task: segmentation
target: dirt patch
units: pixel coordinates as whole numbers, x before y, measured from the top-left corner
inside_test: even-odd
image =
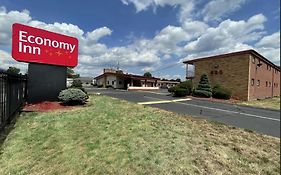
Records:
[[[33,104],[28,104],[24,107],[23,111],[28,112],[44,112],[56,110],[64,110],[73,108],[73,106],[68,106],[64,105],[59,102],[44,101],[44,102]]]

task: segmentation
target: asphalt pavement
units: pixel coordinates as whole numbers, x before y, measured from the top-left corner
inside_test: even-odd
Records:
[[[141,91],[129,92],[124,90],[102,89],[85,89],[91,93],[100,93],[104,95],[126,100],[132,102],[146,105],[182,114],[189,115],[223,123],[237,127],[251,130],[271,136],[280,137],[280,111],[276,110],[264,109],[251,107],[232,104],[223,103],[215,102],[211,102],[206,100],[196,99],[189,99],[177,98],[173,97],[165,90],[157,92],[147,92]]]

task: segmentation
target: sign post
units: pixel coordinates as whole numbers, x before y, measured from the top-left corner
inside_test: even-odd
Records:
[[[21,62],[25,62],[29,63],[28,70],[28,84],[27,88],[28,98],[28,103],[34,103],[44,101],[52,101],[57,100],[60,91],[66,88],[66,77],[67,67],[75,67],[78,62],[78,41],[76,38],[51,32],[44,30],[20,24],[14,23],[12,29],[13,27],[12,46],[12,57],[16,60]]]

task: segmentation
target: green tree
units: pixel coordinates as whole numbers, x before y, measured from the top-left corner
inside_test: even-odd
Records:
[[[82,88],[82,84],[81,80],[78,79],[74,79],[71,86],[73,88]]]
[[[210,92],[212,92],[212,90],[211,86],[209,82],[208,76],[205,74],[203,74],[200,79],[197,89],[198,90],[202,90]]]
[[[149,72],[145,72],[143,76],[148,77],[152,77],[152,74]]]
[[[79,78],[80,76],[80,74],[76,74],[72,68],[67,67],[67,77],[70,78]]]
[[[20,72],[20,69],[15,67],[9,67],[7,70],[8,73],[17,74],[21,73]]]
[[[208,98],[212,96],[212,90],[211,86],[209,82],[208,76],[205,74],[203,74],[200,79],[199,83],[193,95],[201,97],[206,97]]]

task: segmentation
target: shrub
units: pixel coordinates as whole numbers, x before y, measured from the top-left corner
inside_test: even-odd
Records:
[[[215,87],[214,85],[212,97],[214,98],[223,99],[230,99],[231,95],[232,94],[230,90],[220,86],[221,85],[216,85]]]
[[[168,90],[168,92],[173,93],[175,91],[176,87],[177,86],[172,86],[174,87],[170,87]]]
[[[204,97],[208,98],[212,96],[212,89],[209,82],[208,76],[205,74],[203,74],[200,79],[199,83],[196,89],[194,90],[193,95],[199,97]]]
[[[193,86],[193,84],[191,80],[186,80],[188,81],[184,81],[178,84],[177,87],[185,89],[188,89],[189,92],[192,92]]]
[[[181,96],[191,95],[189,94],[191,93],[193,88],[193,84],[192,81],[188,80],[188,81],[181,82],[181,83],[168,89],[168,92],[173,93],[174,96],[178,96],[176,95],[178,94]],[[178,93],[177,94],[176,94],[174,93]],[[185,94],[183,95],[180,94]],[[177,92],[175,92],[176,90]]]
[[[83,88],[81,80],[78,79],[74,79],[71,86],[69,87],[72,88],[76,88],[81,90],[85,93],[87,94],[86,90]]]
[[[72,83],[71,88],[82,88],[82,84],[81,80],[77,79],[74,79]]]
[[[81,90],[77,88],[68,88],[70,89],[62,90],[60,93],[58,97],[60,101],[61,101],[65,104],[71,105],[84,104],[86,103],[86,101],[88,98],[87,94],[85,93]]]
[[[113,86],[111,85],[106,85],[106,88],[113,88]]]
[[[97,85],[98,88],[102,88],[104,86],[102,85]]]
[[[193,95],[194,96],[199,97],[203,97],[210,98],[212,95],[212,93],[208,91],[202,90],[194,90]]]
[[[187,89],[185,89],[177,87],[174,89],[173,96],[177,97],[181,97],[186,96],[190,94],[190,91]]]

